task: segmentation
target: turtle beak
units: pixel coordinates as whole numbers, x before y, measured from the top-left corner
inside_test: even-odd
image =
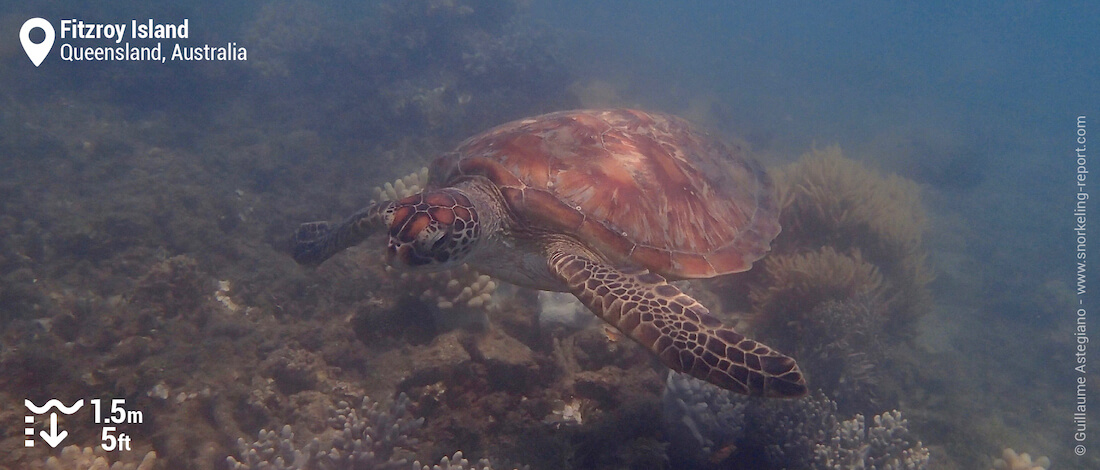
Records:
[[[385,261],[386,265],[390,266],[394,266],[394,262],[397,256],[398,249],[391,237],[388,243],[385,252]]]
[[[412,244],[408,243],[402,243],[391,238],[386,251],[386,264],[396,268],[406,268],[418,267],[430,264],[432,260],[417,253]]]
[[[412,250],[411,246],[390,238],[386,251],[385,260],[386,264],[390,266],[399,268],[408,266],[407,261],[409,254]]]

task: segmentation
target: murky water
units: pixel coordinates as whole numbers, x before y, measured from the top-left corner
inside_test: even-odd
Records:
[[[0,7],[0,300],[0,468],[89,468],[97,457],[133,468],[330,468],[402,468],[488,459],[494,468],[844,468],[893,464],[905,468],[986,468],[1028,461],[1046,468],[1096,468],[1092,328],[1089,143],[1100,98],[1095,89],[1098,9],[1092,4],[1023,1],[1004,3],[687,5],[671,2],[374,1],[358,3],[293,0],[234,6],[202,1],[174,5],[25,3]],[[472,135],[514,119],[567,109],[628,107],[679,115],[759,160],[774,181],[782,231],[749,272],[675,284],[728,325],[797,359],[812,393],[800,400],[747,398],[674,374],[646,350],[563,296],[544,296],[465,267],[445,273],[410,273],[385,267],[384,237],[370,238],[314,269],[298,267],[290,255],[291,236],[301,222],[340,219],[371,203],[417,193],[429,184],[422,168]],[[63,408],[40,409],[55,398]]]

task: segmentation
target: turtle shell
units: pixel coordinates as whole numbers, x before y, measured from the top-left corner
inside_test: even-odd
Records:
[[[672,278],[700,278],[747,270],[768,251],[771,240],[779,233],[778,210],[772,182],[757,161],[675,116],[627,109],[560,111],[504,124],[463,141],[455,151],[438,158],[431,169],[431,186],[446,187],[473,176],[483,176],[494,182],[521,225],[516,232],[528,229],[572,234],[613,261],[637,264]]]

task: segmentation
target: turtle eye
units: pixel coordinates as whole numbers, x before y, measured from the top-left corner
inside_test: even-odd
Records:
[[[432,227],[425,239],[422,246],[430,247],[427,251],[430,253],[437,253],[444,248],[447,239],[445,230],[439,227]]]
[[[432,244],[431,248],[431,252],[436,253],[443,251],[446,247],[446,243],[447,239],[444,237],[442,232],[439,232],[438,239]]]

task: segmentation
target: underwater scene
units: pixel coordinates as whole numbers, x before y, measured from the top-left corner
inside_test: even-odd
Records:
[[[1100,8],[1095,2],[736,2],[489,0],[275,0],[251,2],[31,2],[0,2],[0,469],[398,469],[407,470],[740,469],[1100,470],[1100,344],[1100,305],[1094,301],[1093,180],[1092,141],[1099,142]]]

